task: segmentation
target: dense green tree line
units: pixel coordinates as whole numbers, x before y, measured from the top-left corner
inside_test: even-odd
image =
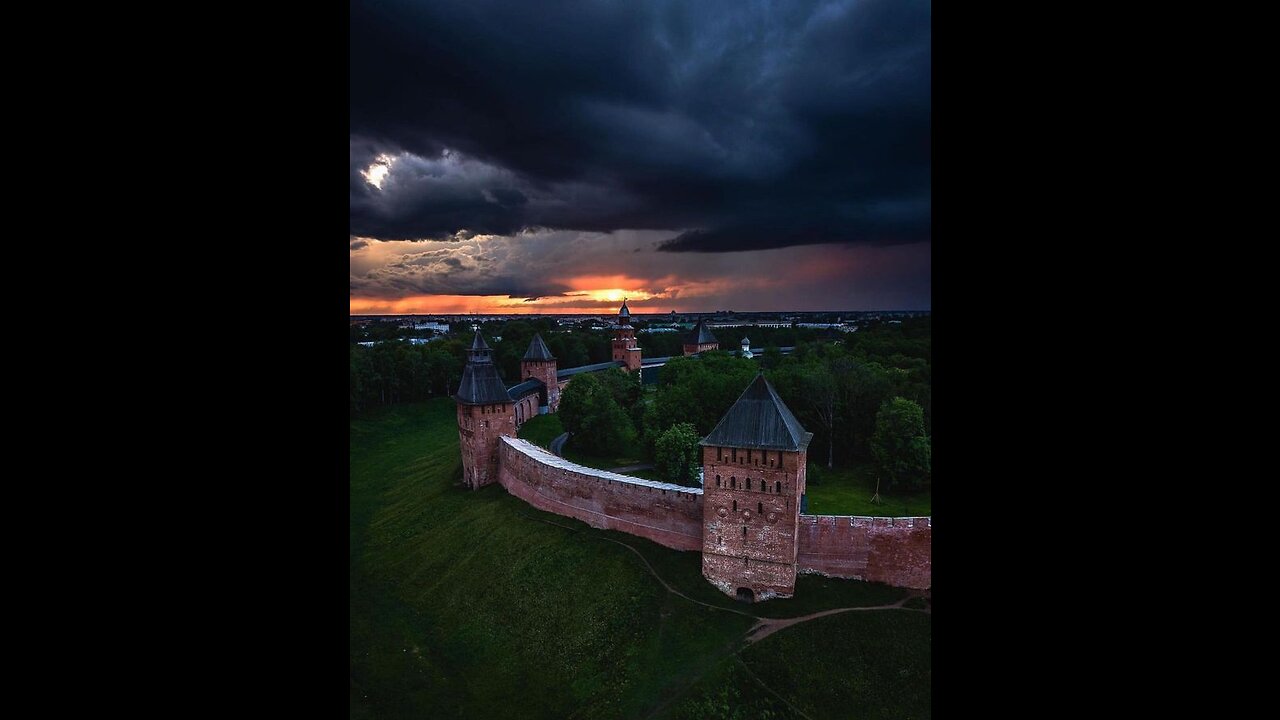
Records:
[[[438,340],[424,345],[412,345],[406,342],[382,342],[368,348],[353,344],[350,348],[350,410],[354,415],[375,406],[404,402],[412,402],[454,393],[460,381],[466,354],[466,346],[460,339]]]
[[[352,326],[350,393],[352,413],[357,413],[378,405],[418,401],[456,391],[473,335],[472,326],[457,323],[452,337],[421,345],[411,345],[405,339],[415,332],[387,323]],[[552,318],[540,318],[529,321],[492,322],[482,324],[481,331],[492,348],[499,374],[510,386],[520,382],[520,363],[535,333],[541,332],[560,369],[608,361],[611,357],[611,336],[605,332],[559,327]],[[354,343],[372,340],[376,345],[367,348]]]

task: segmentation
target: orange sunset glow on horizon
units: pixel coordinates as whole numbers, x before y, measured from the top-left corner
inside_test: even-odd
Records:
[[[645,297],[643,292],[631,293],[614,289],[588,291],[587,296],[572,296],[561,298],[545,298],[529,301],[504,295],[482,296],[447,295],[420,295],[394,299],[368,298],[350,298],[350,313],[354,315],[401,314],[611,314],[616,312],[624,298],[632,312],[640,314],[676,312],[692,312],[674,304],[661,305],[636,299]],[[585,300],[591,303],[566,305],[564,301]]]
[[[462,242],[352,241],[349,313],[354,315],[447,314],[553,315],[562,314],[612,315],[625,299],[636,314],[703,313],[727,310],[754,312],[784,309],[802,311],[928,308],[929,243],[877,247],[818,245],[714,255],[655,253],[649,247],[650,238],[627,239],[602,236],[568,243],[549,236],[485,237]]]

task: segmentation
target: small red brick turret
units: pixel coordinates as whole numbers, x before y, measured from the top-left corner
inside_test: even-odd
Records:
[[[701,443],[704,493],[703,573],[707,580],[725,593],[750,602],[793,595],[797,566],[797,527],[806,480],[807,448],[811,438],[761,373]]]

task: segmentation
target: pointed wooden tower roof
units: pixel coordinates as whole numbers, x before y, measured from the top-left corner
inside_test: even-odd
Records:
[[[479,330],[476,330],[472,345],[468,352],[468,362],[465,366],[459,388],[454,398],[457,402],[474,405],[487,404],[510,403],[512,399],[500,377],[492,360],[492,351],[483,338]]]
[[[717,446],[797,451],[807,448],[813,434],[804,429],[762,373],[752,382],[706,438],[699,443],[704,446]]]
[[[539,332],[531,341],[527,351],[522,359],[525,360],[554,360],[555,358],[541,337]]]
[[[684,344],[697,345],[718,343],[718,341],[705,324],[705,319],[700,319],[697,325],[684,339]]]

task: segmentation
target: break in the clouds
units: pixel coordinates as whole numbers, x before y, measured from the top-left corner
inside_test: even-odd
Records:
[[[730,310],[921,309],[929,308],[930,254],[928,242],[880,246],[848,244],[780,248],[732,253],[671,255],[651,249],[665,234],[660,231],[620,231],[610,234],[568,231],[535,231],[512,236],[478,235],[458,240],[369,242],[351,253],[352,311],[360,313],[437,312],[594,312],[613,309],[626,296],[634,312]]]
[[[827,244],[852,247],[928,246],[930,235],[930,4],[911,0],[752,2],[685,1],[501,2],[478,0],[353,0],[351,7],[351,220],[354,295],[380,299],[410,292],[560,297],[575,290],[548,264],[518,268],[509,260],[478,250],[476,237],[505,236],[516,244],[545,245],[539,238],[575,238],[577,255],[590,258],[617,230],[653,231],[631,237],[635,257],[675,259],[679,252],[720,253]],[[356,256],[378,248],[368,240],[449,240],[456,248],[435,247],[355,274]]]

